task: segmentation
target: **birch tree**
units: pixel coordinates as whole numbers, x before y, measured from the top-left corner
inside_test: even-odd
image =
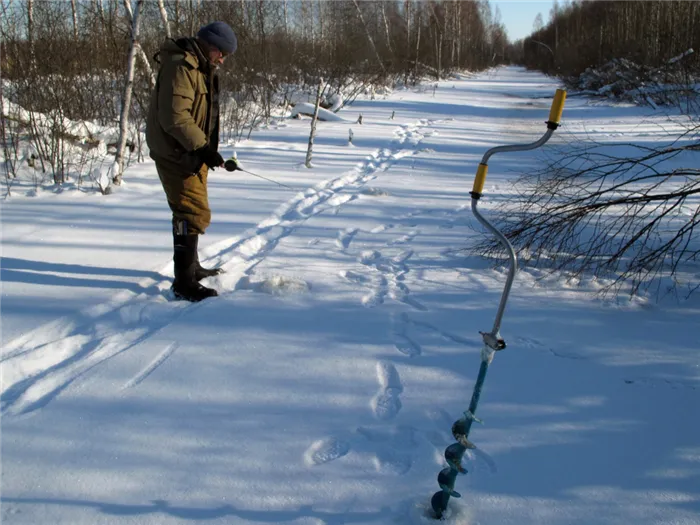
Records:
[[[171,33],[170,26],[167,14],[164,3],[164,0],[158,0],[158,5],[165,32],[168,39],[172,38]]]
[[[120,132],[113,172],[113,184],[120,185],[122,180],[124,165],[124,157],[128,131],[129,115],[133,85],[136,55],[140,47],[138,42],[139,36],[140,10],[141,11],[143,0],[137,0],[133,16],[131,38],[131,44],[128,57],[126,79],[122,103],[122,107],[120,121]],[[125,6],[130,12],[130,0],[125,0]]]
[[[312,157],[313,144],[316,131],[316,127],[318,116],[321,98],[324,88],[324,79],[320,77],[316,98],[314,112],[311,123],[311,128],[305,163],[306,168],[310,168],[312,167],[311,163]]]
[[[71,0],[71,5],[73,24],[73,37],[74,41],[78,41],[78,20],[77,11],[76,0]]]
[[[389,52],[393,55],[393,51],[391,41],[389,26],[386,15],[386,7],[384,2],[382,2],[381,9],[382,17],[384,26],[387,45]]]
[[[147,56],[146,55],[139,41],[134,42],[132,38],[132,45],[136,45],[136,51],[147,74],[150,83],[151,89],[154,89],[156,84],[156,79]],[[133,28],[134,20],[134,14],[131,8],[130,0],[124,0],[125,8],[130,22]],[[167,16],[166,14],[165,25],[169,33],[169,27],[167,23]]]
[[[35,67],[34,30],[34,0],[27,0],[27,36],[29,51],[30,61],[29,66],[30,71]]]

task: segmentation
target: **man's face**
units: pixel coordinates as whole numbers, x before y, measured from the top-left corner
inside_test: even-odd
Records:
[[[224,62],[228,54],[225,54],[213,45],[209,45],[207,54],[209,62],[216,68],[220,67]]]

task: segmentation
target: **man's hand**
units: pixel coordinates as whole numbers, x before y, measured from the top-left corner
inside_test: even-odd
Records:
[[[224,159],[218,152],[213,150],[209,146],[205,146],[195,151],[197,154],[209,168],[213,169],[217,167],[221,167],[224,163]]]
[[[226,160],[224,165],[226,170],[230,172],[232,172],[240,168],[238,164],[237,159],[234,157],[231,158]]]

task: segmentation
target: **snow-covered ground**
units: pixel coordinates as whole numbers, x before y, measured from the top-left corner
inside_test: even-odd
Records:
[[[483,231],[471,214],[469,193],[480,156],[493,145],[536,140],[542,133],[556,82],[519,68],[501,68],[467,79],[440,82],[436,90],[402,90],[377,100],[359,100],[341,112],[344,122],[319,122],[311,170],[303,167],[310,120],[280,119],[235,148],[244,168],[299,190],[293,191],[246,174],[217,170],[209,176],[213,224],[200,243],[204,264],[222,264],[228,273],[209,281],[222,295],[195,305],[167,300],[172,273],[170,216],[152,161],[131,167],[119,192],[107,197],[68,186],[60,192],[13,187],[13,197],[2,201],[2,524],[62,524],[279,523],[302,525],[433,523],[427,512],[453,424],[467,407],[479,366],[482,331],[490,331],[506,275],[460,249]],[[525,270],[517,276],[501,329],[509,347],[495,356],[478,409],[486,425],[474,427],[470,437],[477,445],[455,487],[464,497],[450,500],[448,523],[489,525],[700,524],[700,301],[601,301],[593,281],[574,289],[562,278]],[[649,109],[597,103],[571,96],[549,149],[584,140],[664,141],[665,118]],[[486,214],[510,199],[509,181],[540,163],[542,151],[493,156],[481,208]]]

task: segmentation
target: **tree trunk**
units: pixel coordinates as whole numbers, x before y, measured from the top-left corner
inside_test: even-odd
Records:
[[[78,41],[78,24],[77,11],[76,0],[71,0],[72,17],[73,23],[73,37],[74,41]]]
[[[440,27],[440,21],[438,16],[436,12],[432,1],[428,3],[435,22],[435,30],[436,28],[435,40],[436,56],[434,57],[436,61],[437,65],[436,69],[437,73],[437,80],[440,80],[441,74],[442,52],[443,35],[443,31]]]
[[[246,12],[245,0],[239,0],[240,5],[241,15],[243,21],[247,26],[248,22],[247,11]]]
[[[168,20],[167,13],[166,8],[165,10],[164,0],[158,0],[158,5],[165,32],[168,39],[172,38],[171,34],[170,25]]]
[[[33,7],[34,5],[33,0],[27,0],[27,15],[28,19],[27,26],[27,34],[29,53],[29,69],[33,70],[35,65],[34,40],[34,24]]]
[[[319,79],[319,84],[316,99],[314,113],[311,124],[311,129],[307,151],[305,163],[306,168],[310,168],[312,167],[311,163],[312,157],[313,144],[316,130],[316,123],[317,123],[321,97],[324,89],[324,82],[323,78]]]
[[[140,47],[138,41],[139,33],[140,11],[144,0],[137,0],[135,11],[133,15],[132,32],[132,43],[128,57],[127,73],[122,105],[120,120],[120,132],[114,166],[115,166],[113,181],[114,185],[120,185],[122,180],[124,165],[124,156],[126,145],[128,131],[129,113],[130,108],[137,51]],[[127,11],[130,11],[130,0],[124,0]]]
[[[189,0],[189,11],[190,9],[189,18],[189,33],[190,35],[194,35],[196,30],[195,25],[195,16],[196,12],[195,5],[195,0]]]
[[[414,74],[414,82],[417,81],[418,75],[419,53],[420,46],[421,28],[421,13],[418,9],[415,17],[417,29],[416,44],[415,51]]]
[[[175,27],[175,32],[178,36],[181,32],[181,28],[180,23],[181,17],[180,0],[175,0],[175,21],[174,19]]]
[[[6,121],[3,108],[4,108],[3,89],[0,89],[0,118],[0,140],[3,144],[3,148],[6,179],[13,178],[15,172],[12,161],[7,149],[9,144],[6,138],[6,127],[5,125]],[[8,195],[9,193],[9,184],[8,186]],[[9,107],[8,109],[8,116],[9,114]]]
[[[284,31],[285,37],[287,40],[289,36],[288,25],[288,0],[284,0],[283,10],[284,14]]]
[[[151,89],[154,89],[156,84],[156,79],[147,56],[144,51],[139,42],[135,42],[137,47],[136,51],[146,71],[149,82]],[[129,0],[125,0],[125,7],[129,21],[133,25],[134,17]],[[166,20],[166,28],[167,26],[167,18]]]
[[[386,16],[385,8],[385,4],[383,2],[381,8],[381,9],[384,25],[386,37],[387,45],[388,49],[392,56],[394,55],[392,47],[390,35],[389,26]]]
[[[358,13],[360,19],[365,30],[367,37],[374,52],[378,63],[383,71],[384,75],[386,75],[386,70],[384,66],[383,62],[378,52],[369,30],[368,26],[366,24],[357,0],[352,0],[355,6]]]
[[[406,32],[406,40],[405,59],[406,61],[404,75],[405,75],[404,82],[405,85],[408,85],[408,81],[410,72],[411,39],[411,5],[410,0],[405,0],[405,12],[406,20],[405,18]]]

